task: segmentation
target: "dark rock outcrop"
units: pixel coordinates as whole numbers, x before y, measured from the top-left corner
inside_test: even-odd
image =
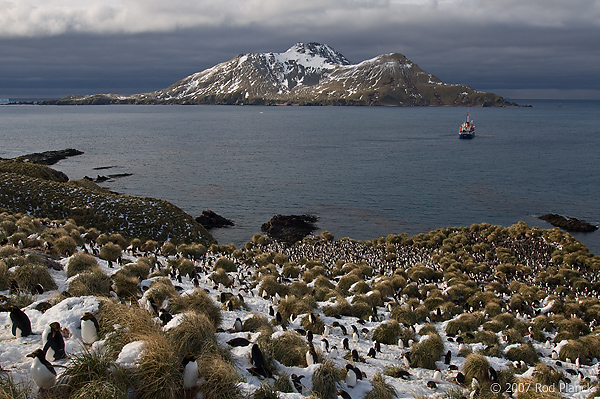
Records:
[[[62,150],[52,151],[47,151],[39,153],[34,153],[21,156],[14,159],[20,161],[33,163],[38,164],[47,165],[51,165],[55,164],[61,160],[71,156],[75,156],[83,154],[83,152],[75,149],[66,149]]]
[[[214,228],[218,228],[230,226],[234,226],[234,222],[221,216],[210,210],[204,210],[201,215],[196,218],[195,220],[208,230]]]
[[[569,217],[565,217],[557,214],[546,214],[538,218],[540,219],[546,221],[553,225],[561,228],[568,231],[577,232],[592,232],[598,229],[598,226],[593,225],[583,220],[578,219]]]
[[[269,222],[262,225],[260,230],[265,233],[270,237],[279,241],[293,243],[300,240],[314,232],[317,228],[315,224],[318,218],[312,215],[275,215]]]

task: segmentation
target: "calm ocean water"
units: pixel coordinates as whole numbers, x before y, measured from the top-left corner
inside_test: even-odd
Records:
[[[483,222],[508,226],[522,220],[530,226],[552,227],[536,217],[549,212],[580,218],[600,225],[600,166],[597,159],[600,146],[600,101],[530,101],[532,108],[470,108],[477,135],[473,140],[458,140],[458,128],[468,110],[461,108],[305,107],[163,106],[0,106],[0,157],[11,157],[38,151],[76,148],[86,153],[54,165],[72,178],[123,173],[134,174],[102,185],[120,193],[166,199],[195,216],[208,208],[234,221],[236,226],[211,232],[220,243],[244,244],[275,214],[309,213],[318,216],[320,230],[328,230],[336,237],[350,237],[362,240],[405,232],[412,235],[445,226],[463,226]],[[593,253],[600,254],[600,231],[588,234],[575,234]]]

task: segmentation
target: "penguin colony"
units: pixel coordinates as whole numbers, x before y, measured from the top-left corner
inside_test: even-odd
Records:
[[[539,316],[550,318],[560,311],[558,304],[573,295],[578,302],[598,295],[598,274],[585,264],[572,267],[585,282],[576,293],[556,289],[556,285],[535,277],[553,265],[552,254],[558,249],[541,236],[530,241],[505,239],[493,245],[471,230],[461,231],[461,237],[467,236],[471,246],[487,244],[487,250],[472,256],[476,262],[487,264],[456,274],[477,288],[470,295],[453,298],[455,288],[444,276],[444,253],[440,248],[394,243],[367,245],[349,240],[328,241],[314,237],[310,243],[295,246],[274,242],[259,247],[261,252],[284,254],[284,264],[270,263],[270,269],[251,261],[246,262],[227,253],[211,253],[194,260],[194,275],[183,275],[169,266],[169,259],[182,258],[182,254],[165,256],[156,251],[158,269],[162,266],[173,283],[181,292],[195,288],[203,289],[222,305],[223,327],[217,334],[222,344],[246,354],[236,358],[246,379],[257,386],[266,381],[274,381],[286,374],[292,391],[304,395],[311,395],[313,373],[324,361],[331,361],[344,372],[344,378],[337,383],[337,397],[357,399],[358,392],[368,392],[374,372],[386,373],[386,382],[396,387],[397,397],[411,397],[417,386],[429,395],[442,395],[445,391],[459,387],[466,397],[477,397],[493,383],[500,380],[502,371],[509,370],[518,377],[537,366],[521,360],[511,361],[507,355],[511,347],[531,344],[542,362],[562,376],[560,380],[593,391],[598,381],[598,360],[591,352],[582,358],[561,359],[559,342],[553,342],[560,331],[540,328],[532,321]],[[32,324],[27,316],[39,305],[47,313],[52,307],[49,294],[37,286],[34,296],[41,299],[23,310],[11,305],[9,296],[3,296],[2,310],[6,312],[7,334],[2,335],[2,341],[39,342],[39,347],[27,355],[30,359],[29,377],[41,391],[53,388],[61,371],[53,366],[69,363],[69,353],[65,352],[65,340],[74,339],[63,331],[59,323]],[[400,275],[406,283],[371,303],[369,312],[359,316],[327,313],[324,309],[337,305],[335,296],[320,302],[315,308],[303,314],[291,314],[283,306],[290,297],[261,285],[262,278],[269,275],[276,276],[277,287],[290,287],[315,271],[337,286],[345,276],[360,268],[361,291],[353,291],[356,282],[346,290],[346,295],[355,297],[375,295],[377,284]],[[266,317],[274,327],[274,337],[288,332],[300,335],[307,345],[304,361],[288,370],[276,367],[260,347],[257,332],[244,329],[244,322],[256,314]],[[395,343],[382,343],[375,339],[377,327],[392,323],[400,308],[414,315],[422,313],[434,296],[463,309],[454,315],[450,306],[431,306],[424,316],[418,315],[412,324],[398,319],[401,330],[412,338],[395,337]],[[418,332],[427,325],[432,325],[444,342],[444,351],[435,361],[435,369],[416,366],[411,353],[427,334]],[[521,322],[526,329],[511,337],[506,328],[494,333],[498,342],[498,352],[478,341],[478,331],[485,330],[485,324],[495,322],[497,314],[511,314],[513,326]],[[201,383],[197,354],[190,353],[181,360],[181,388],[194,391]],[[98,321],[90,311],[80,315],[78,326],[82,344],[88,347],[101,339]],[[484,380],[467,374],[463,368],[466,354],[472,351],[488,352]],[[170,312],[169,303],[158,304],[145,294],[137,301],[164,326],[178,316]],[[506,291],[492,284],[498,272],[510,276],[509,281],[536,288],[536,297],[526,297],[519,291]],[[215,264],[222,256],[236,264],[236,271],[228,273],[230,284],[218,284],[210,279]],[[461,313],[478,315],[482,320],[473,328],[462,327],[455,332],[449,332],[450,323],[459,319]],[[579,336],[590,335],[598,322],[584,313],[585,309],[575,309],[569,318],[585,321]],[[509,253],[520,266],[511,271],[496,259],[486,259],[492,249],[500,254]],[[485,292],[496,297],[500,310],[491,313],[482,299]],[[132,248],[122,258],[131,262],[143,254]],[[293,263],[298,269],[298,275],[283,273],[285,264]],[[81,248],[96,254],[100,246],[92,242]],[[317,295],[314,276],[307,286],[311,296]],[[105,267],[116,270],[123,265],[122,260]],[[151,287],[151,281],[139,288],[147,293]],[[114,300],[131,302],[131,298],[120,298],[115,295]],[[341,274],[333,271],[345,267],[349,271]],[[234,307],[235,301],[243,303],[245,308]],[[320,260],[309,266],[307,259]],[[504,397],[511,397],[513,393],[507,390]],[[522,300],[511,299],[518,294]],[[405,289],[412,284],[416,289]],[[3,364],[4,371],[11,367]]]

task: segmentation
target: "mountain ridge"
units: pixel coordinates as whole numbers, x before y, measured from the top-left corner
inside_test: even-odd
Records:
[[[186,77],[165,88],[153,92],[130,95],[102,94],[83,96],[69,96],[63,99],[41,102],[45,104],[188,104],[285,105],[371,105],[404,106],[447,105],[470,106],[512,106],[516,105],[495,94],[478,91],[466,85],[448,84],[424,70],[400,53],[385,54],[354,64],[329,45],[312,42],[296,44],[283,53],[254,53],[240,54],[232,59]]]

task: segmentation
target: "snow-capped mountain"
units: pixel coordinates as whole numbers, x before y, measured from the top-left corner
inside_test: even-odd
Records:
[[[308,105],[440,105],[498,106],[515,105],[492,93],[479,92],[467,86],[446,84],[436,77],[424,71],[400,53],[382,55],[353,65],[341,54],[328,45],[316,43],[298,43],[283,53],[251,53],[238,55],[233,59],[187,77],[164,89],[130,96],[102,95],[65,98],[57,103],[155,103],[178,104],[285,104]]]

